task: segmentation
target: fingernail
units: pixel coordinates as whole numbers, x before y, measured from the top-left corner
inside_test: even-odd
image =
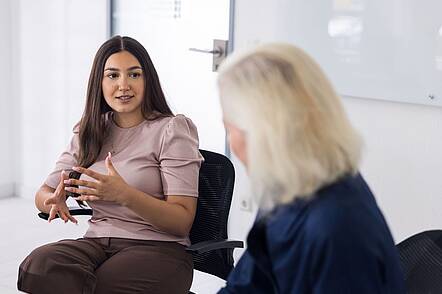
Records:
[[[110,160],[112,156],[111,152],[108,152],[108,157]]]
[[[65,180],[63,181],[65,184],[69,184],[70,182],[70,180]]]
[[[78,171],[79,171],[80,168],[78,167],[72,167],[73,170]]]

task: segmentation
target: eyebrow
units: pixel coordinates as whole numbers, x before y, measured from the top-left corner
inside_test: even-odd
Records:
[[[111,67],[104,69],[104,71],[120,71],[120,69]],[[142,69],[140,66],[133,66],[131,68],[130,66],[127,70],[129,71],[137,69],[143,70]]]

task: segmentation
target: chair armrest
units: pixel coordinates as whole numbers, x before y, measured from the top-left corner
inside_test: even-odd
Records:
[[[243,241],[231,240],[227,239],[229,240],[213,240],[200,242],[193,244],[185,249],[187,250],[185,251],[192,253],[197,253],[197,254],[206,252],[218,249],[237,248],[241,248],[245,247]]]
[[[71,215],[92,215],[92,209],[88,208],[73,207],[69,207],[69,211]],[[37,214],[39,215],[38,216],[43,219],[48,220],[50,214],[41,212]],[[60,216],[56,215],[55,218],[57,218]]]

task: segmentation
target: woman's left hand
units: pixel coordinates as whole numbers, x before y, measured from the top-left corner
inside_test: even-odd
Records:
[[[74,170],[86,175],[96,180],[97,181],[91,181],[71,179],[63,181],[65,184],[81,186],[81,188],[65,187],[65,190],[68,191],[80,194],[80,196],[75,198],[76,200],[87,201],[103,200],[116,202],[122,204],[124,201],[124,196],[130,187],[118,173],[112,163],[111,158],[111,154],[109,153],[105,160],[105,164],[108,170],[108,174],[106,175],[81,167],[73,167]]]

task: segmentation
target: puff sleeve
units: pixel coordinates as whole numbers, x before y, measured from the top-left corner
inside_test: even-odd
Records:
[[[177,115],[170,120],[165,129],[162,139],[159,157],[161,178],[164,195],[178,195],[198,197],[198,187],[199,171],[203,158],[199,151],[199,143],[197,129],[190,119],[182,115]]]

